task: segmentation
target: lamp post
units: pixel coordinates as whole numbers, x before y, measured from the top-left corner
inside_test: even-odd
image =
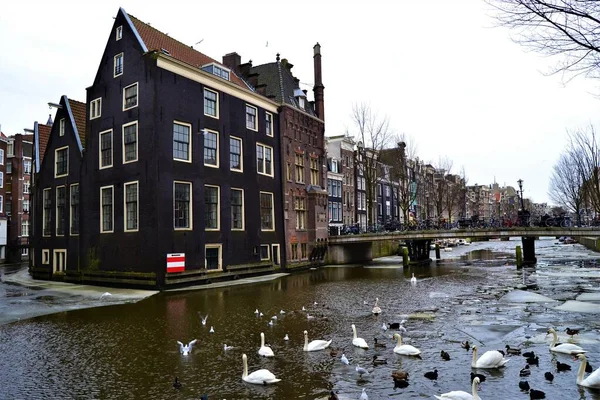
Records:
[[[520,192],[520,196],[521,210],[524,211],[525,211],[524,205],[523,192],[523,188],[522,183],[523,185],[523,181],[524,180],[520,179],[516,182],[518,182]]]

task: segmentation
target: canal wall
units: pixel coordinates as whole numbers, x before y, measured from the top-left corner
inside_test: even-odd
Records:
[[[346,264],[368,262],[376,258],[389,256],[398,254],[399,245],[399,241],[395,239],[382,240],[370,242],[361,242],[336,245],[329,245],[325,263],[335,265]]]
[[[598,252],[600,252],[600,237],[582,237],[578,239],[579,243],[591,250]]]

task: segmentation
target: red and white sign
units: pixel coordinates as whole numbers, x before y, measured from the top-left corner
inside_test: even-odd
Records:
[[[167,256],[167,273],[179,272],[183,272],[185,269],[185,253],[168,253]]]

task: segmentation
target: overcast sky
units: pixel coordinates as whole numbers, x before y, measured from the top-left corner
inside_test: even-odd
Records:
[[[419,158],[435,162],[443,155],[453,160],[455,173],[464,166],[470,184],[489,184],[495,182],[515,186],[518,179],[523,179],[525,196],[537,202],[548,201],[548,183],[552,167],[566,143],[566,130],[598,123],[598,84],[580,78],[564,86],[560,76],[544,75],[556,61],[526,51],[510,40],[509,32],[502,28],[494,28],[489,7],[482,0],[381,1],[237,1],[179,1],[104,0],[93,2],[75,0],[35,1],[3,1],[0,10],[0,123],[5,135],[21,133],[36,120],[45,123],[50,112],[47,102],[58,102],[63,93],[76,100],[85,101],[85,88],[91,85],[119,7],[152,26],[220,61],[223,55],[235,51],[255,65],[274,61],[277,51],[294,65],[293,71],[312,95],[313,73],[313,45],[318,41],[322,47],[323,79],[325,90],[326,135],[336,135],[354,131],[351,116],[352,105],[365,101],[382,116],[388,116],[395,131],[406,134],[417,143]]]

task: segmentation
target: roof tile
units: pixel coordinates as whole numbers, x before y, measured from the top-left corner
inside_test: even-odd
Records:
[[[40,163],[41,163],[44,157],[47,145],[49,140],[52,127],[52,126],[42,124],[38,124],[39,145]]]
[[[75,100],[69,99],[69,104],[71,108],[77,129],[79,133],[81,144],[85,149],[86,127],[86,120],[87,118],[86,113],[87,109],[86,104]]]

